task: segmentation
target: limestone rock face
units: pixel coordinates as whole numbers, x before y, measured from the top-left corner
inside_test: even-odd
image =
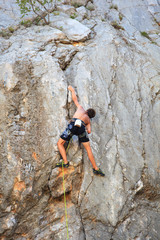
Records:
[[[8,26],[12,24],[18,23],[19,19],[21,16],[19,9],[17,5],[14,0],[12,1],[8,0],[4,1],[5,0],[0,0],[0,26],[1,28],[4,27]]]
[[[65,240],[69,234],[69,240],[98,240],[159,239],[160,233],[159,227],[160,219],[160,153],[159,149],[160,139],[160,52],[159,1],[108,1],[75,1],[72,7],[66,6],[67,1],[59,3],[59,16],[51,16],[51,22],[49,26],[39,26],[33,25],[27,28],[17,25],[18,15],[16,21],[12,19],[4,20],[8,15],[8,9],[15,1],[2,1],[1,15],[2,20],[1,31],[5,31],[8,27],[14,24],[18,27],[13,33],[6,37],[0,37],[0,239],[30,240]],[[92,129],[90,136],[90,142],[97,165],[105,172],[105,178],[93,175],[92,166],[83,147],[79,145],[78,138],[74,135],[68,147],[66,142],[67,155],[70,165],[68,169],[55,168],[56,164],[61,158],[58,151],[57,144],[60,135],[64,130],[76,109],[67,90],[68,85],[72,85],[75,89],[80,103],[85,109],[92,107],[96,110],[96,117],[91,121]],[[70,18],[71,10],[76,14],[76,20]],[[65,210],[64,187],[65,191],[67,215]],[[88,14],[82,16],[81,9]],[[86,7],[93,5],[92,9]]]
[[[51,26],[56,27],[60,29],[65,33],[69,40],[76,41],[83,41],[87,39],[91,31],[90,29],[74,19],[68,18],[67,16],[67,18],[60,16],[58,16],[53,19],[52,20]]]

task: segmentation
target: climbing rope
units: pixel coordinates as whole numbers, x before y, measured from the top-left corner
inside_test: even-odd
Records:
[[[69,240],[68,225],[67,209],[66,199],[65,188],[64,171],[63,162],[62,160],[62,165],[63,179],[63,184],[64,198],[65,212],[66,223],[67,235],[67,240]],[[67,154],[71,141],[72,140],[70,140],[67,147],[66,151],[66,155]]]

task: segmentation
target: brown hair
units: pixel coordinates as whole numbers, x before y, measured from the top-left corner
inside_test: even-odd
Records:
[[[96,111],[94,109],[90,108],[86,111],[89,117],[90,118],[91,118],[95,117],[96,113]]]

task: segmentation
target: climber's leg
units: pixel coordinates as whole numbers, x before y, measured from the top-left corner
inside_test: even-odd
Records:
[[[65,149],[64,144],[66,141],[61,138],[60,138],[57,143],[58,148],[61,155],[63,159],[65,164],[67,164],[68,163]]]
[[[98,168],[95,161],[92,151],[89,140],[88,142],[82,142],[82,143],[86,150],[88,155],[89,160],[90,160],[92,165],[95,170],[98,170]]]

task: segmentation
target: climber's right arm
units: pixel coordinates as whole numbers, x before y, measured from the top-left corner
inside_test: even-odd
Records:
[[[71,91],[72,95],[72,99],[75,104],[77,107],[81,107],[81,106],[78,101],[74,88],[72,86],[68,86],[68,90]]]

